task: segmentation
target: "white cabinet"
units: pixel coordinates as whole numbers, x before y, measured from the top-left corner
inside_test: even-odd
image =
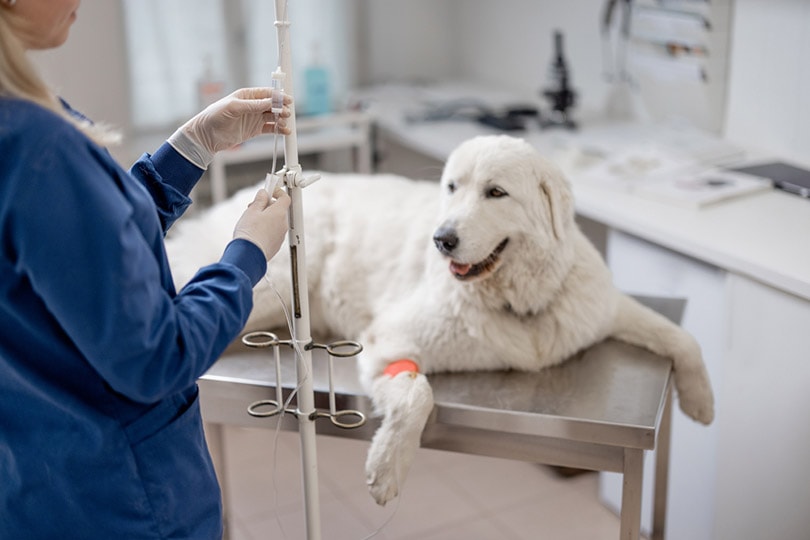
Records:
[[[757,282],[730,273],[727,280],[729,303],[728,353],[723,383],[724,391],[718,435],[718,449],[722,458],[718,463],[715,539],[734,539],[804,540],[810,538],[810,350],[807,345],[810,334],[810,302]]]
[[[666,539],[672,540],[745,539],[799,540],[810,536],[810,458],[810,352],[802,345],[810,328],[810,302],[620,232],[609,230],[606,255],[618,288],[633,293],[682,297],[689,299],[682,325],[700,341],[715,394],[715,423],[705,428],[676,411],[673,418]],[[618,508],[621,500],[621,478],[611,473],[601,473],[600,496],[610,507]],[[643,528],[649,532],[654,459],[647,455],[645,474]]]

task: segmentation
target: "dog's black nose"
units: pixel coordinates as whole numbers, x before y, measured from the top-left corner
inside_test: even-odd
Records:
[[[434,233],[433,240],[438,250],[443,253],[448,254],[452,252],[458,245],[459,239],[454,229],[447,227],[441,227]]]

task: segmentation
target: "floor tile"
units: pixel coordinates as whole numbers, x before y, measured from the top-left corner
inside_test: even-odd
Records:
[[[318,449],[321,529],[324,540],[364,540],[380,528],[373,540],[514,540],[544,538],[559,540],[594,540],[618,538],[619,518],[599,503],[597,496],[597,476],[594,472],[571,478],[561,478],[546,467],[536,464],[424,449],[419,450],[401,495],[384,507],[377,505],[368,493],[365,483],[364,463],[369,442],[334,437],[318,436]],[[224,452],[228,475],[225,481],[230,497],[229,532],[232,540],[306,539],[298,433],[229,427],[225,429],[226,442]]]

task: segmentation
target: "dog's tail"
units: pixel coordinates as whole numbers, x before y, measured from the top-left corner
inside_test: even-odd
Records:
[[[628,296],[622,295],[618,306],[614,329],[611,335],[617,339],[646,349],[661,356],[671,359],[673,364],[675,386],[678,394],[680,406],[684,413],[703,424],[711,423],[714,416],[714,400],[711,386],[699,345],[693,336],[665,317]]]

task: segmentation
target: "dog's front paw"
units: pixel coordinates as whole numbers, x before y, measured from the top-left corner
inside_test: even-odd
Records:
[[[377,433],[369,450],[366,462],[366,478],[370,494],[379,505],[384,505],[399,494],[401,484],[404,480],[410,468],[418,443],[418,438],[414,441],[402,441],[396,446],[383,431]]]
[[[675,380],[680,408],[686,415],[699,422],[706,425],[710,424],[714,418],[714,401],[711,386],[706,372],[701,365],[701,369],[685,371],[675,373]]]
[[[367,462],[366,469],[366,475],[369,492],[377,504],[384,505],[398,495],[399,489],[398,475],[390,464],[378,465]]]
[[[371,495],[379,505],[383,505],[399,494],[420,443],[421,435],[433,406],[432,391],[424,374],[403,372],[393,376],[384,375],[376,379],[372,389],[374,402],[378,409],[383,411],[383,419],[380,427],[373,437],[366,461],[366,477]]]

